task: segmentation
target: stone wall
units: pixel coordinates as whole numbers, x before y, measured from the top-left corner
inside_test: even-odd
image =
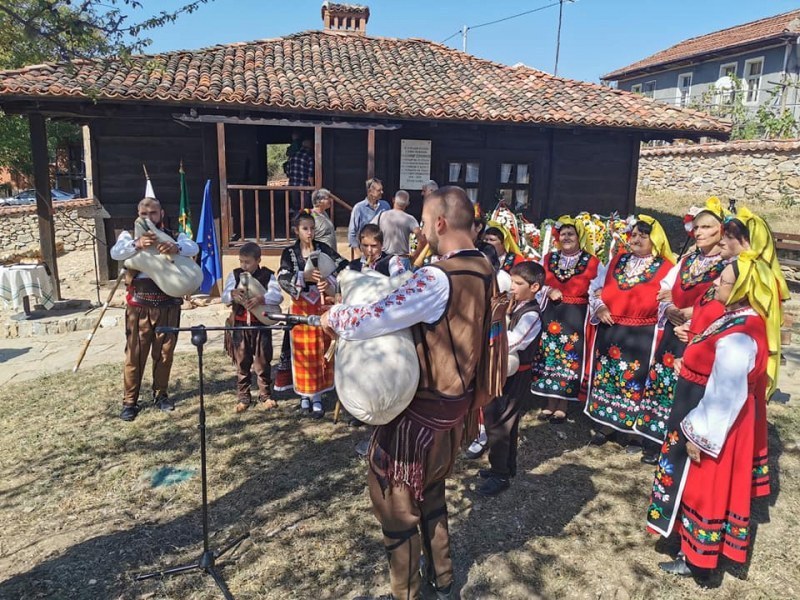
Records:
[[[95,232],[95,217],[101,209],[94,199],[77,199],[55,203],[55,234],[57,246],[65,251],[88,249],[93,248],[92,237]],[[0,207],[0,259],[7,257],[22,256],[39,249],[39,231],[35,204],[25,206]]]
[[[707,144],[679,145],[643,149],[640,154],[638,190],[661,190],[705,196],[717,195],[725,199],[732,198],[739,200],[768,200],[789,204],[800,203],[800,140],[772,141],[757,140]]]

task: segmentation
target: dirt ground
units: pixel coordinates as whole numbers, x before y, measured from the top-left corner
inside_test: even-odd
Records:
[[[139,599],[218,599],[212,579],[199,573],[135,583],[134,574],[195,560],[201,552],[199,499],[196,360],[190,355],[177,356],[173,380],[177,409],[168,415],[149,408],[132,424],[119,421],[120,364],[96,367],[74,377],[59,375],[0,389],[0,523],[0,598]],[[457,581],[463,599],[598,598],[800,598],[800,517],[800,417],[796,409],[800,380],[786,368],[780,401],[770,404],[772,496],[755,504],[756,529],[751,562],[743,568],[726,562],[717,589],[702,592],[695,583],[660,574],[656,563],[669,557],[643,529],[652,470],[613,444],[598,448],[588,446],[589,426],[580,413],[561,427],[539,423],[529,413],[523,421],[519,473],[508,492],[489,500],[475,495],[476,469],[484,463],[459,460],[447,489]],[[210,518],[213,549],[247,530],[251,534],[221,569],[237,599],[345,599],[366,591],[385,594],[389,585],[379,528],[371,515],[365,487],[365,463],[353,453],[354,444],[366,436],[364,430],[300,418],[289,400],[272,412],[256,406],[242,416],[233,413],[233,370],[221,351],[206,354]],[[158,485],[167,468],[189,479],[172,485]]]

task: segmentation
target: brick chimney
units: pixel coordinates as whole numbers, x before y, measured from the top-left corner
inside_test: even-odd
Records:
[[[349,4],[335,3],[325,0],[322,4],[321,12],[324,26],[324,29],[338,31],[349,31],[366,34],[366,27],[370,14],[368,6]]]

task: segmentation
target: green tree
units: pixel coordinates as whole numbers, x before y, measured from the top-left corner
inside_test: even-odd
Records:
[[[180,16],[194,12],[201,6],[214,0],[195,0],[174,11],[162,11],[135,22],[129,16],[143,9],[143,3],[133,0],[0,0],[0,69],[16,69],[28,65],[54,61],[69,62],[73,60],[113,56],[123,59],[133,53],[143,51],[151,41],[146,36],[147,32],[177,20]],[[24,117],[6,114],[0,110],[0,165],[18,173],[30,176],[32,172],[28,124]],[[54,156],[56,148],[81,138],[78,126],[66,122],[48,121],[48,135],[50,154]]]

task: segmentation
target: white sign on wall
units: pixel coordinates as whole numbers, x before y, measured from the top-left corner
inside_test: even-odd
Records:
[[[421,140],[401,139],[401,145],[400,168],[400,188],[408,190],[421,190],[423,184],[430,179],[431,155],[431,140]]]

